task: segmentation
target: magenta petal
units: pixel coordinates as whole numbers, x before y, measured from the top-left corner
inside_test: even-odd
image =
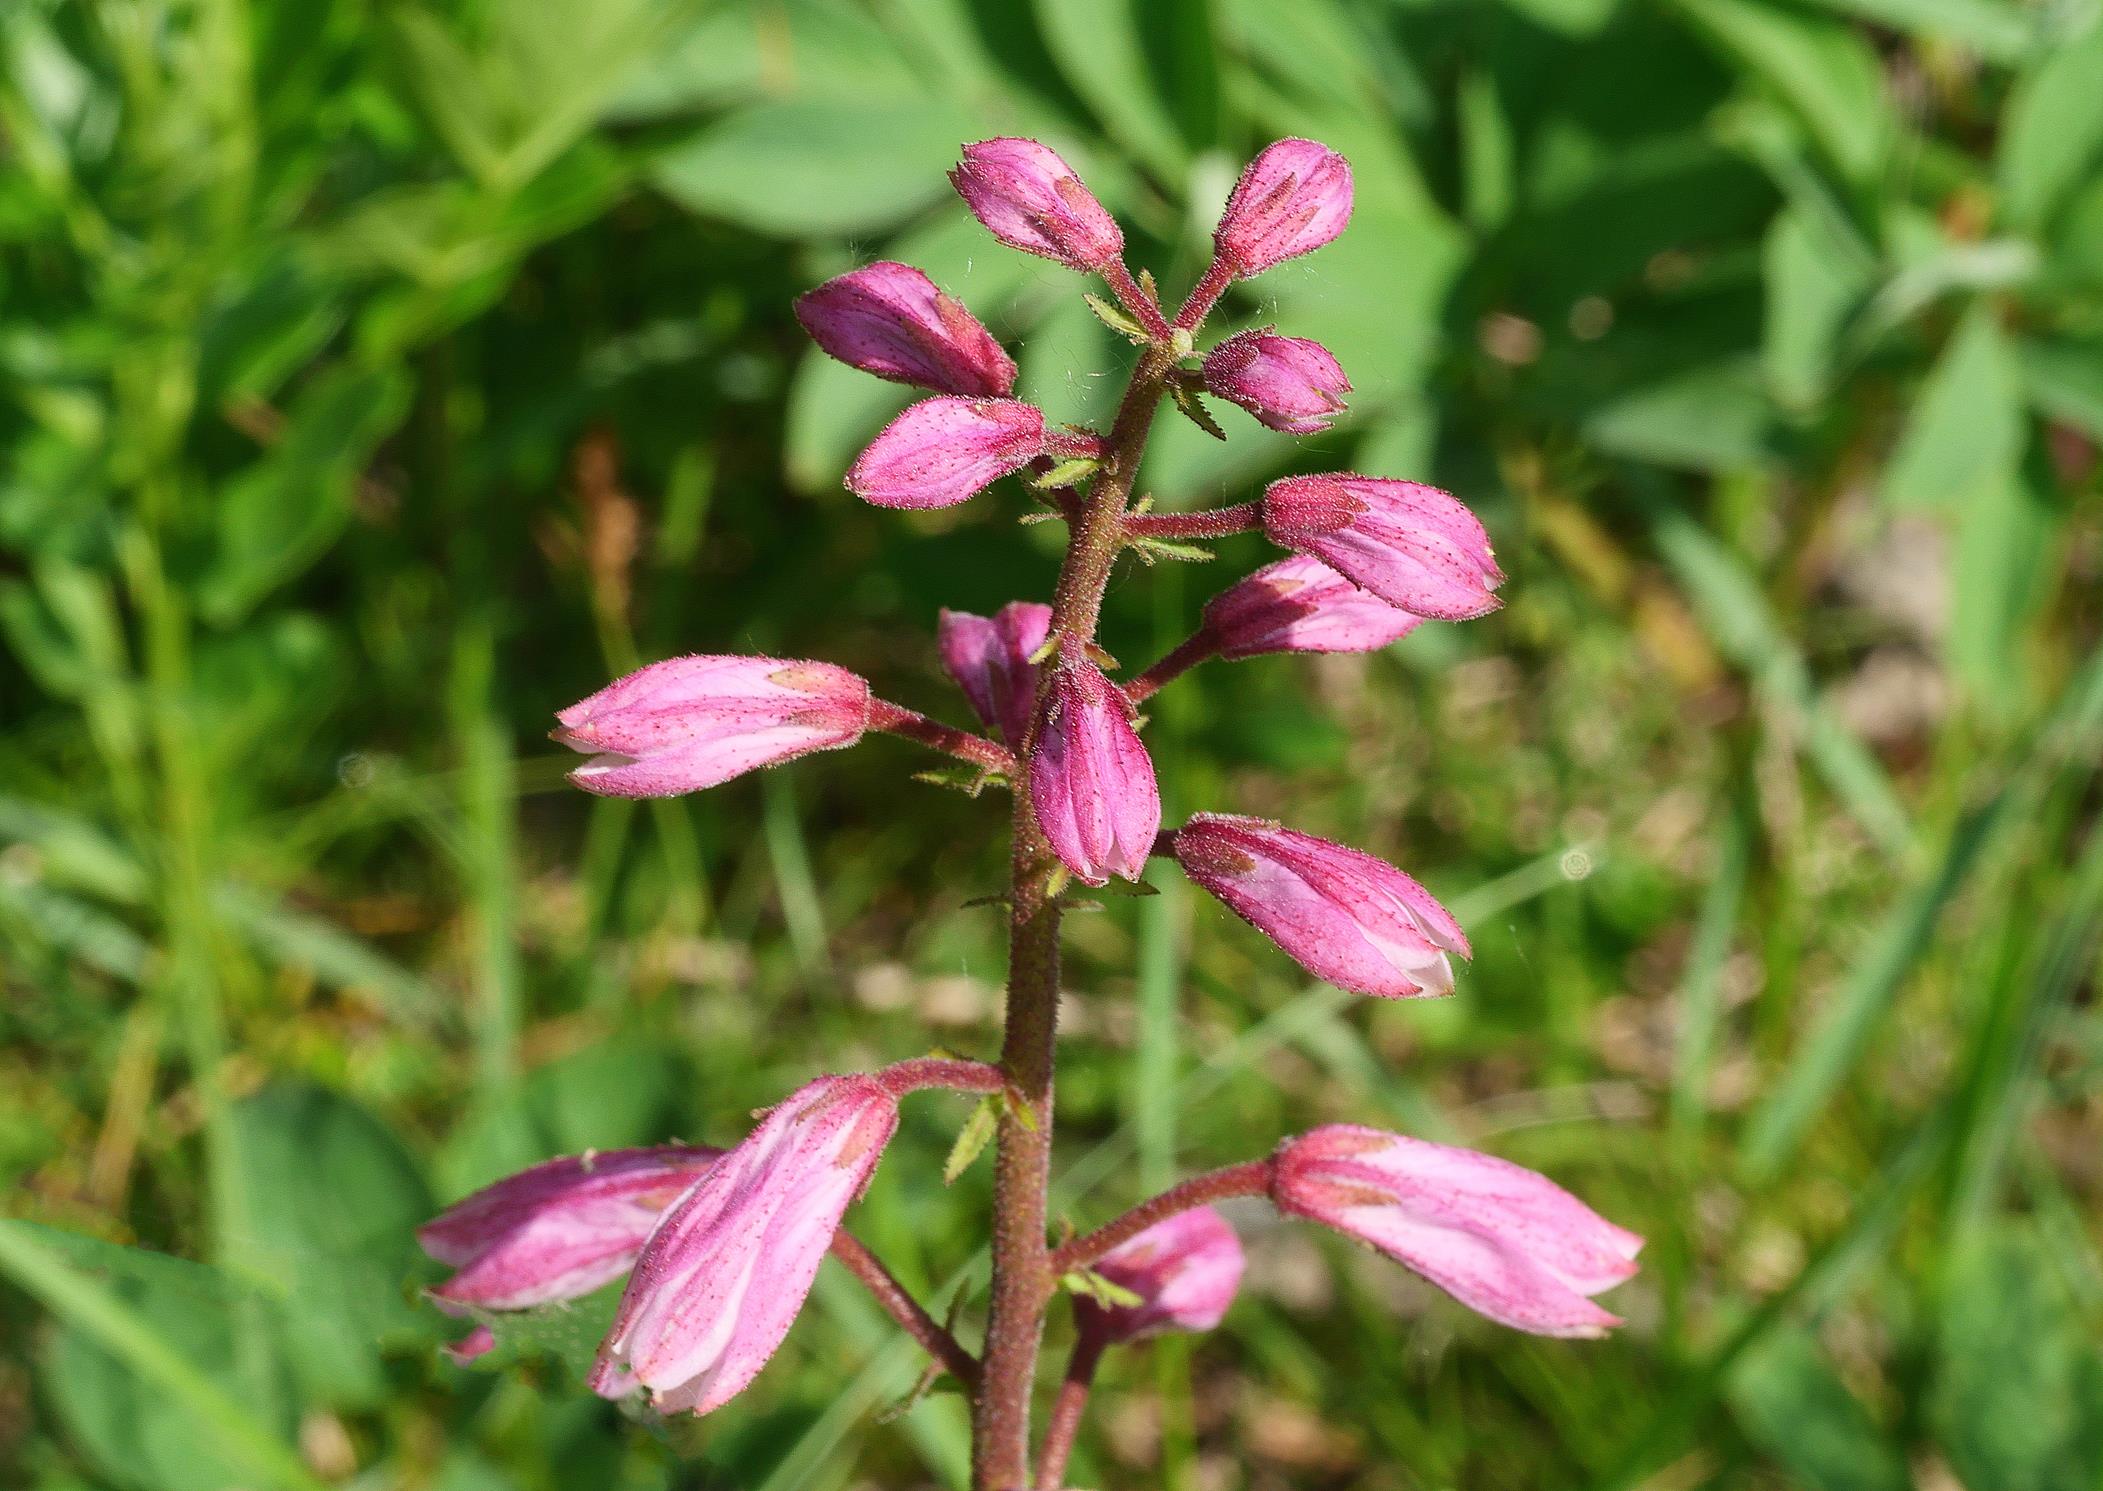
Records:
[[[1555,1336],[1597,1336],[1620,1321],[1589,1298],[1633,1275],[1641,1238],[1604,1220],[1547,1178],[1495,1157],[1366,1128],[1339,1125],[1318,1129],[1284,1144],[1276,1158],[1272,1193],[1280,1210],[1309,1218],[1368,1243],[1415,1270],[1488,1319],[1531,1333]]]
[[[1351,387],[1336,359],[1320,343],[1307,339],[1280,336],[1267,329],[1242,333],[1219,344],[1205,358],[1202,371],[1208,391],[1240,405],[1266,426],[1288,433],[1303,434],[1321,432],[1345,406],[1343,396]]]
[[[760,1125],[667,1213],[642,1250],[592,1375],[593,1389],[610,1398],[645,1389],[660,1411],[708,1413],[744,1389],[777,1349],[804,1302],[846,1209],[868,1183],[897,1124],[897,1100],[879,1081],[866,1075],[817,1078],[768,1113]]]
[[[1016,400],[939,397],[915,403],[895,418],[862,453],[845,478],[847,488],[876,506],[904,509],[940,508],[962,503],[999,478],[1022,468],[1044,451],[1044,417],[1036,407]]]
[[[693,656],[660,661],[630,674],[558,714],[557,740],[593,758],[572,772],[571,781],[591,792],[615,796],[662,796],[702,790],[748,771],[811,753],[854,745],[866,728],[870,705],[868,684],[853,673],[826,663],[761,657]]]
[[[456,1268],[456,1274],[431,1292],[440,1304],[508,1311],[582,1297],[626,1272],[664,1209],[709,1169],[718,1152],[699,1147],[665,1146],[603,1152],[551,1160],[473,1193],[418,1229],[418,1240],[431,1256]]]
[[[1142,1232],[1099,1259],[1093,1271],[1140,1298],[1137,1305],[1104,1306],[1077,1296],[1076,1315],[1082,1333],[1105,1341],[1129,1341],[1167,1331],[1200,1332],[1215,1328],[1234,1300],[1244,1269],[1244,1254],[1232,1227],[1210,1206],[1201,1206],[1172,1216]]]
[[[938,622],[938,646],[945,669],[963,691],[982,723],[999,730],[1011,747],[1020,748],[1036,705],[1037,667],[1030,660],[1046,640],[1053,608],[1034,602],[1012,602],[991,618],[944,610]]]
[[[1031,803],[1039,824],[1060,860],[1083,882],[1101,886],[1112,874],[1138,881],[1159,829],[1161,807],[1151,761],[1132,725],[1127,701],[1094,663],[1076,652],[1067,652],[1054,663],[1058,671],[1038,719],[1030,772]]]
[[[1310,555],[1399,608],[1421,616],[1450,620],[1469,619],[1497,609],[1494,591],[1504,580],[1482,525],[1468,509],[1449,494],[1418,483],[1345,474],[1290,477],[1268,487],[1259,505],[1265,533],[1275,544]]]
[[[1294,556],[1266,566],[1212,599],[1204,610],[1205,625],[1223,658],[1235,659],[1280,652],[1343,653],[1375,651],[1412,632],[1423,619],[1393,606],[1310,557]]]
[[[1121,254],[1124,242],[1118,224],[1057,153],[1037,141],[1007,136],[965,146],[960,164],[950,172],[950,179],[972,212],[996,238],[1014,248],[1053,259],[1085,272],[1099,269]]]
[[[1214,234],[1217,252],[1240,276],[1254,275],[1282,261],[1320,248],[1340,234],[1349,222],[1353,203],[1350,167],[1340,154],[1316,142],[1287,138],[1268,147],[1243,171]]]
[[[1171,849],[1189,877],[1266,935],[1313,974],[1343,989],[1382,997],[1399,998],[1449,994],[1454,984],[1449,954],[1469,955],[1469,943],[1449,913],[1413,879],[1371,855],[1262,820],[1221,814],[1199,814],[1171,836]]]
[[[941,393],[977,397],[1001,397],[1013,391],[1016,365],[990,333],[959,303],[939,289],[922,271],[884,260],[840,276],[800,296],[795,303],[796,316],[820,347],[840,361],[884,379],[927,387]]]

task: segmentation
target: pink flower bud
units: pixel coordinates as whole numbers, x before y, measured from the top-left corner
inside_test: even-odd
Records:
[[[1345,406],[1342,396],[1352,388],[1336,359],[1318,341],[1280,336],[1267,328],[1241,333],[1218,344],[1205,358],[1201,368],[1207,389],[1218,396],[1238,404],[1266,426],[1286,433],[1309,434],[1323,431]]]
[[[688,656],[650,664],[557,714],[561,726],[552,737],[578,751],[597,753],[569,776],[577,786],[602,795],[640,797],[676,795],[708,788],[748,771],[811,753],[854,745],[867,726],[871,700],[868,684],[855,674],[827,663],[738,656]]]
[[[974,397],[999,397],[1011,393],[1017,373],[1014,362],[978,320],[916,268],[885,260],[840,276],[800,296],[795,303],[796,317],[824,351],[846,364],[888,380],[924,386],[942,393]]]
[[[1311,973],[1345,990],[1391,998],[1450,994],[1454,977],[1447,954],[1471,955],[1467,939],[1454,919],[1420,884],[1385,862],[1356,850],[1256,818],[1200,813],[1170,836],[1170,849],[1189,877],[1270,938]]]
[[[1122,254],[1123,237],[1115,220],[1056,152],[1034,140],[1008,136],[966,145],[961,163],[950,172],[951,181],[979,221],[999,240],[1017,249],[1047,257],[1084,272],[1098,270]]]
[[[1029,660],[1045,642],[1053,614],[1051,606],[1019,601],[1008,605],[991,618],[944,610],[939,619],[938,646],[945,669],[964,692],[982,723],[999,731],[1011,747],[1020,748],[1036,705],[1037,667]]]
[[[441,1305],[512,1311],[582,1297],[625,1273],[664,1209],[709,1169],[720,1151],[700,1147],[666,1146],[562,1157],[535,1166],[469,1195],[417,1230],[424,1251],[458,1271],[430,1292]]]
[[[1039,823],[1059,858],[1077,877],[1092,885],[1103,885],[1112,874],[1137,881],[1159,830],[1161,808],[1151,761],[1131,722],[1131,706],[1122,694],[1078,648],[1068,648],[1051,664],[1057,671],[1038,721],[1030,770],[1031,803]]]
[[[897,1100],[876,1077],[858,1075],[817,1078],[773,1109],[744,1141],[728,1153],[666,1214],[642,1250],[590,1380],[601,1396],[616,1398],[645,1389],[658,1410],[708,1413],[743,1390],[777,1349],[798,1314],[848,1205],[862,1193],[896,1127]]]
[[[1362,1127],[1335,1125],[1286,1141],[1275,1158],[1272,1195],[1279,1210],[1311,1219],[1369,1244],[1425,1277],[1471,1309],[1501,1324],[1542,1336],[1595,1337],[1621,1322],[1589,1298],[1633,1276],[1643,1239],[1606,1221],[1545,1177],[1492,1156]]]
[[[1311,555],[1393,605],[1420,616],[1457,621],[1487,614],[1499,605],[1492,593],[1504,580],[1483,527],[1473,514],[1449,494],[1417,483],[1347,474],[1291,477],[1271,484],[1260,501],[1261,522],[1272,543]]]
[[[1236,659],[1281,652],[1344,653],[1377,651],[1420,626],[1421,618],[1392,606],[1313,559],[1296,555],[1262,568],[1215,597],[1204,607],[1204,627],[1222,657]]]
[[[1080,1333],[1101,1342],[1131,1341],[1166,1331],[1201,1332],[1215,1328],[1234,1300],[1244,1268],[1244,1255],[1234,1231],[1212,1207],[1202,1206],[1168,1217],[1108,1253],[1094,1265],[1094,1273],[1141,1298],[1137,1305],[1106,1306],[1078,1296],[1075,1307]]]
[[[1321,248],[1344,230],[1352,213],[1352,181],[1349,167],[1343,156],[1313,141],[1287,138],[1268,147],[1245,169],[1229,200],[1214,236],[1218,255],[1240,276],[1252,276],[1282,261]]]
[[[1024,467],[1046,448],[1044,415],[1036,407],[1016,400],[936,397],[911,405],[894,419],[861,454],[845,477],[847,488],[876,506],[904,509],[926,509],[952,506],[967,500],[994,481]]]

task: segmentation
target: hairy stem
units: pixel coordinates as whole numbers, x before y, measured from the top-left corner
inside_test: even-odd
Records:
[[[1001,1065],[1029,1120],[1004,1113],[997,1135],[989,1315],[973,1424],[973,1485],[976,1491],[1026,1491],[1028,1485],[1032,1396],[1044,1314],[1058,1274],[1049,1268],[1046,1223],[1053,1117],[1054,1052],[1060,983],[1059,902],[1051,884],[1055,859],[1031,807],[1027,775],[1035,740],[1025,742],[1014,778],[1009,987]],[[1172,361],[1165,350],[1142,352],[1105,445],[1103,464],[1070,524],[1068,545],[1054,591],[1053,634],[1093,643],[1105,587],[1122,544],[1125,509]],[[1040,686],[1048,689],[1052,670],[1044,668]]]
[[[872,699],[868,727],[910,739],[933,749],[1002,774],[1012,774],[1016,768],[1015,758],[1005,747],[983,736],[942,724],[916,712],[880,699]]]
[[[1218,642],[1209,629],[1201,626],[1196,632],[1142,673],[1128,680],[1123,687],[1127,698],[1134,704],[1141,703],[1184,672],[1216,655],[1218,651]]]
[[[892,1318],[950,1373],[968,1386],[978,1381],[979,1363],[948,1329],[932,1317],[866,1247],[843,1229],[835,1233],[830,1251],[867,1289]]]
[[[1220,508],[1194,512],[1136,514],[1126,518],[1123,525],[1125,534],[1132,538],[1193,539],[1222,537],[1261,528],[1260,506],[1253,501]]]
[[[1062,1246],[1051,1255],[1050,1263],[1055,1275],[1089,1267],[1115,1248],[1167,1218],[1202,1205],[1233,1197],[1266,1195],[1269,1191],[1272,1165],[1267,1158],[1229,1166],[1189,1178],[1137,1206],[1107,1224]]]
[[[1103,1351],[1103,1343],[1085,1334],[1076,1342],[1055,1403],[1044,1440],[1037,1482],[1038,1491],[1062,1491],[1065,1472],[1087,1404],[1095,1373]]]

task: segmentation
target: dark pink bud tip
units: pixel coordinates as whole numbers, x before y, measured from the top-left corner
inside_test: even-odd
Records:
[[[1117,223],[1057,153],[1035,140],[1008,137],[978,142],[964,147],[960,164],[950,172],[950,179],[975,216],[997,238],[1012,247],[1053,259],[1081,271],[1097,271],[1123,253],[1123,238]]]
[[[914,404],[897,416],[862,453],[845,478],[847,488],[876,506],[904,509],[940,508],[962,503],[1001,477],[1021,469],[1045,450],[1045,417],[1036,407],[1016,400],[937,397]]]
[[[1293,477],[1271,484],[1259,506],[1265,533],[1275,544],[1310,555],[1394,606],[1419,616],[1450,620],[1478,617],[1498,607],[1493,592],[1504,580],[1482,525],[1464,505],[1445,492],[1417,483],[1344,474]]]
[[[1189,877],[1270,938],[1311,973],[1345,990],[1396,999],[1451,993],[1454,977],[1448,955],[1469,956],[1467,938],[1449,913],[1417,882],[1388,863],[1356,850],[1264,820],[1221,814],[1198,814],[1171,836],[1173,853]]]
[[[1374,651],[1404,636],[1421,624],[1421,618],[1391,605],[1312,558],[1300,554],[1269,565],[1212,599],[1204,610],[1205,626],[1223,658],[1235,659],[1280,652],[1347,653]]]
[[[1642,1238],[1603,1219],[1547,1178],[1496,1157],[1368,1128],[1339,1125],[1320,1128],[1284,1143],[1274,1161],[1272,1194],[1279,1211],[1316,1221],[1383,1251],[1491,1320],[1522,1331],[1556,1337],[1596,1337],[1621,1322],[1591,1298],[1634,1275]]]
[[[938,645],[944,668],[963,691],[982,723],[1000,731],[1010,748],[1021,749],[1037,702],[1037,667],[1029,661],[1044,643],[1053,614],[1051,606],[1029,602],[1012,602],[991,618],[943,610],[938,625]]]
[[[842,275],[800,296],[794,305],[797,318],[822,349],[840,361],[881,378],[926,387],[941,393],[974,397],[1001,397],[1013,391],[1016,365],[984,326],[918,269],[885,260]]]
[[[1345,406],[1343,395],[1352,388],[1335,358],[1320,343],[1307,339],[1280,336],[1267,329],[1241,333],[1216,346],[1203,361],[1203,377],[1209,391],[1240,405],[1267,427],[1297,435],[1321,432]]]
[[[1347,226],[1353,205],[1350,167],[1341,155],[1313,141],[1286,138],[1271,145],[1246,168],[1230,198],[1214,236],[1217,252],[1239,276],[1252,276],[1284,260],[1316,250],[1334,239]]]

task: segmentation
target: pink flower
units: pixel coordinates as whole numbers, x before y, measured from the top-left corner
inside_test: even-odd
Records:
[[[1235,1297],[1244,1268],[1244,1256],[1234,1230],[1208,1205],[1169,1216],[1108,1253],[1093,1266],[1095,1273],[1140,1297],[1139,1305],[1106,1306],[1077,1296],[1076,1316],[1081,1334],[1101,1342],[1130,1341],[1167,1331],[1202,1332],[1216,1327]]]
[[[906,509],[941,508],[964,502],[994,481],[1029,464],[1046,446],[1044,415],[1036,407],[1016,400],[936,397],[911,405],[894,419],[861,454],[845,477],[847,488],[876,506]]]
[[[999,240],[1017,249],[1047,257],[1084,272],[1098,270],[1122,254],[1123,238],[1117,222],[1054,151],[1035,140],[1007,137],[966,145],[961,163],[950,172],[951,181],[979,221]]]
[[[1621,1322],[1589,1298],[1633,1276],[1643,1239],[1606,1221],[1558,1186],[1532,1171],[1484,1154],[1361,1127],[1339,1125],[1321,1128],[1286,1142],[1276,1155],[1272,1195],[1280,1211],[1310,1218],[1385,1252],[1491,1320],[1532,1334],[1592,1338]]]
[[[1467,508],[1447,493],[1417,483],[1347,474],[1325,474],[1289,478],[1270,484],[1259,503],[1264,533],[1279,546],[1311,555],[1393,605],[1420,616],[1457,621],[1486,614],[1499,606],[1492,593],[1504,580],[1482,525]]]
[[[1084,653],[1069,647],[1056,659],[1054,680],[1036,724],[1035,746],[1030,765],[1030,799],[1038,822],[1061,861],[1082,881],[1101,886],[1113,874],[1137,881],[1159,830],[1161,808],[1151,761],[1131,722],[1131,705]]]
[[[1296,555],[1264,567],[1212,599],[1204,609],[1204,629],[1216,641],[1218,655],[1231,659],[1283,652],[1343,653],[1375,651],[1408,634],[1421,624],[1421,618],[1394,607],[1311,558]]]
[[[1288,433],[1309,434],[1327,429],[1334,416],[1345,408],[1343,397],[1352,387],[1333,355],[1317,341],[1277,335],[1267,328],[1242,333],[1217,344],[1202,362],[1204,384],[1214,394],[1240,405],[1267,427]]]
[[[938,646],[945,669],[964,692],[982,723],[999,730],[1011,747],[1020,748],[1036,705],[1037,669],[1030,659],[1046,641],[1053,612],[1049,605],[1018,601],[1005,606],[992,619],[944,609],[939,619]]]
[[[897,1098],[874,1076],[819,1077],[770,1111],[759,1126],[668,1211],[642,1250],[592,1374],[593,1390],[613,1399],[644,1389],[660,1411],[708,1413],[743,1390],[777,1349],[808,1294],[846,1208],[863,1192],[897,1124]]]
[[[871,700],[868,684],[855,674],[827,663],[738,656],[688,656],[650,664],[557,714],[560,725],[553,738],[593,758],[570,774],[574,784],[601,795],[642,797],[674,795],[708,788],[748,771],[811,753],[854,745],[867,726]]]
[[[1271,939],[1310,972],[1344,990],[1392,998],[1448,994],[1453,988],[1450,953],[1471,956],[1467,939],[1453,918],[1420,884],[1385,862],[1356,850],[1257,818],[1201,813],[1170,835],[1170,849],[1188,876]]]
[[[961,304],[942,291],[921,270],[887,260],[844,274],[800,296],[795,303],[796,317],[824,351],[842,362],[885,379],[928,387],[942,393],[975,397],[1000,397],[1013,391],[1017,367],[998,342]]]
[[[442,1305],[513,1311],[584,1296],[626,1272],[663,1210],[710,1168],[720,1151],[701,1147],[665,1146],[594,1153],[550,1160],[495,1183],[459,1201],[417,1231],[425,1252],[458,1271],[430,1292]]]
[[[1353,203],[1350,167],[1341,155],[1313,141],[1286,138],[1268,147],[1245,169],[1229,200],[1214,236],[1217,253],[1240,276],[1252,276],[1282,261],[1318,249],[1339,235],[1349,222]]]

